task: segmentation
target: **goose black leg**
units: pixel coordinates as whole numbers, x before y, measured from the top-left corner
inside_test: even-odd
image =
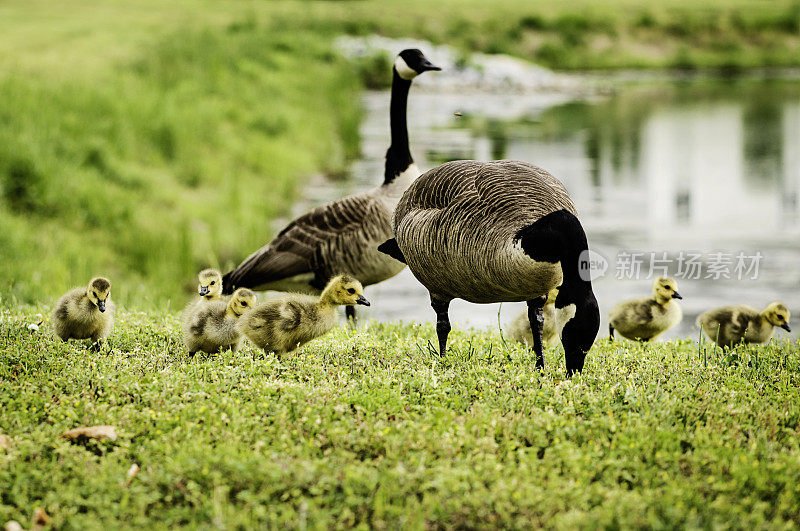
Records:
[[[354,306],[345,306],[345,311],[346,317],[349,322],[351,319],[354,325],[356,322],[356,311]]]
[[[447,337],[451,329],[448,312],[450,302],[435,298],[431,295],[431,305],[437,315],[437,326],[436,324],[440,356],[444,357],[446,350]]]
[[[536,357],[536,368],[544,370],[543,340],[543,316],[542,309],[546,300],[545,296],[539,298],[527,301],[528,311],[528,316],[533,337],[533,350]]]
[[[609,329],[610,339],[614,340],[614,334],[615,330],[613,326],[614,325],[609,324]]]

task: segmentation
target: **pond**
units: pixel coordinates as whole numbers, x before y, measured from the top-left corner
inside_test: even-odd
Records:
[[[760,309],[773,300],[782,300],[793,312],[794,338],[800,330],[800,81],[786,80],[728,79],[688,79],[618,84],[611,95],[576,98],[560,93],[540,94],[458,93],[413,89],[408,106],[412,152],[423,171],[447,160],[511,158],[536,163],[563,181],[577,205],[592,248],[604,257],[608,269],[594,284],[603,318],[600,335],[607,334],[606,314],[618,301],[649,295],[654,277],[665,272],[676,277],[682,296],[683,322],[663,338],[697,338],[696,315],[715,306],[745,303]],[[387,92],[371,92],[364,95],[365,118],[361,128],[363,158],[353,164],[348,180],[316,182],[309,186],[298,210],[374,186],[381,181],[384,153],[389,141]],[[366,316],[379,320],[435,321],[426,291],[407,270],[396,277],[366,291],[373,304]],[[476,305],[454,300],[450,314],[455,326],[497,329],[499,305]],[[504,327],[524,307],[524,303],[505,303],[499,311],[499,321]],[[776,330],[776,338],[787,333]]]

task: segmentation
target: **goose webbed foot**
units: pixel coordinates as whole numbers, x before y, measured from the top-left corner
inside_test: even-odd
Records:
[[[439,350],[440,356],[444,357],[446,350],[447,338],[451,328],[448,312],[450,302],[435,298],[431,295],[431,305],[437,315],[437,323],[436,327],[439,344]]]
[[[533,349],[536,360],[536,367],[541,370],[544,370],[543,340],[543,327],[544,319],[542,311],[546,299],[544,296],[539,298],[527,301],[528,311],[528,316],[531,328],[533,339]]]

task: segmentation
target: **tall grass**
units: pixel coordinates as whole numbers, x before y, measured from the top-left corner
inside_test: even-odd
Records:
[[[202,266],[228,266],[271,234],[270,220],[286,211],[298,178],[317,171],[340,172],[357,147],[359,80],[331,50],[326,40],[310,33],[274,33],[255,23],[218,29],[181,30],[161,39],[132,62],[115,66],[99,76],[50,81],[47,77],[8,74],[0,78],[0,226],[0,247],[6,257],[0,284],[5,301],[30,302],[101,273],[117,281],[115,291],[118,300],[134,304],[161,303],[181,297],[185,282]]]

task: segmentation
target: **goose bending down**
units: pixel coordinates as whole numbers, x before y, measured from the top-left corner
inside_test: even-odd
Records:
[[[291,351],[313,339],[325,334],[335,327],[337,322],[336,307],[340,305],[371,305],[363,295],[363,287],[359,281],[348,275],[339,275],[331,279],[319,297],[302,294],[289,294],[260,304],[239,323],[239,330],[255,344],[266,352],[281,354]]]
[[[214,300],[188,307],[182,324],[184,343],[192,356],[199,351],[207,353],[216,353],[229,348],[235,351],[239,349],[241,342],[241,335],[235,326],[239,319],[254,307],[257,301],[255,293],[245,288],[241,288],[235,291],[228,302],[221,300]]]
[[[724,348],[729,348],[742,342],[747,343],[765,343],[772,337],[775,327],[780,327],[791,333],[789,324],[790,312],[784,304],[779,302],[773,302],[760,312],[756,309],[746,305],[734,305],[721,307],[707,311],[698,317],[696,322],[713,342]]]
[[[562,183],[541,168],[521,161],[456,161],[444,164],[427,172],[411,185],[399,203],[393,219],[395,237],[382,244],[379,249],[407,263],[416,278],[429,290],[432,306],[437,315],[437,330],[440,354],[444,355],[450,326],[448,310],[451,299],[459,298],[476,303],[527,301],[537,367],[544,367],[542,348],[542,308],[549,290],[561,286],[554,305],[559,309],[574,305],[575,317],[565,324],[562,336],[568,374],[580,371],[599,328],[599,311],[590,281],[580,275],[581,261],[585,262],[588,245],[584,231],[576,215],[576,209]]]
[[[575,306],[571,305],[567,307],[556,310],[555,302],[558,294],[558,287],[548,293],[547,297],[542,310],[543,319],[542,334],[543,343],[553,346],[558,344],[561,339],[561,332],[565,324],[574,317]],[[533,337],[530,322],[527,311],[523,311],[512,322],[509,327],[509,335],[511,339],[529,346],[533,347]]]
[[[53,321],[56,333],[62,340],[75,339],[90,339],[92,350],[98,351],[101,344],[109,335],[113,326],[114,317],[116,308],[110,297],[111,282],[103,277],[96,277],[89,282],[88,287],[78,287],[65,294],[57,301],[53,315]]]
[[[613,308],[609,315],[609,333],[613,340],[615,329],[624,337],[632,340],[647,341],[655,340],[661,334],[678,324],[682,318],[682,311],[675,299],[682,299],[682,295],[678,294],[676,281],[670,277],[659,277],[653,283],[653,297],[628,300],[619,304]]]
[[[343,272],[357,279],[365,286],[382,282],[403,270],[403,264],[377,251],[376,246],[392,236],[391,219],[395,206],[405,190],[421,174],[410,154],[406,117],[407,99],[412,80],[423,72],[441,69],[434,65],[418,49],[406,49],[397,56],[394,63],[390,111],[391,144],[386,154],[383,184],[369,191],[343,198],[316,208],[291,222],[272,242],[253,253],[236,268],[224,276],[224,293],[230,293],[239,286],[259,290],[293,291],[318,295],[332,276]],[[355,317],[354,307],[347,306],[348,317]]]

